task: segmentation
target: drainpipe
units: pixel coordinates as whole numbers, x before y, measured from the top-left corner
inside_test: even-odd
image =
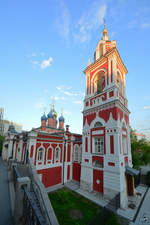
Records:
[[[64,184],[64,172],[65,166],[64,168],[65,164],[65,157],[66,153],[65,155],[66,151],[66,140],[67,142],[65,135],[64,138],[64,142],[63,155],[63,178],[62,176],[63,182],[63,186]]]

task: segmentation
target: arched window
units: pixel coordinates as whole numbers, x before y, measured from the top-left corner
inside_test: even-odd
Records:
[[[121,85],[122,81],[121,80],[121,74],[120,76],[119,72],[117,72],[117,83],[120,89],[121,89]]]
[[[55,161],[59,161],[60,157],[60,149],[57,147],[55,150]]]
[[[74,161],[78,161],[79,159],[79,146],[76,144],[75,143],[74,150]]]
[[[128,152],[127,147],[127,138],[126,129],[125,122],[123,122],[122,127],[122,146],[123,154],[127,154],[127,150]]]
[[[49,162],[52,158],[52,148],[49,148],[47,152],[47,159]]]
[[[96,79],[95,84],[96,82],[96,94],[98,94],[104,91],[105,85],[105,76],[103,72],[101,72],[97,75]]]
[[[93,163],[93,166],[99,168],[103,168],[103,166],[101,162],[97,160],[96,159]]]
[[[40,148],[38,151],[38,160],[41,161],[43,160],[44,156],[44,152],[43,148]]]
[[[102,127],[104,125],[100,122],[96,122],[94,125],[95,129],[97,127]]]

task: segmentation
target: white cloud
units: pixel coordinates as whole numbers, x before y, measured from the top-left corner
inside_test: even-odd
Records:
[[[77,96],[80,95],[76,93],[72,93],[68,91],[63,91],[64,94],[68,96]]]
[[[51,57],[50,56],[47,60],[43,60],[41,63],[41,69],[44,69],[50,66],[51,66],[52,60],[53,62],[53,58]]]
[[[150,106],[145,106],[142,108],[146,109],[150,109]]]
[[[58,19],[57,22],[57,26],[56,24],[59,34],[64,37],[67,41],[68,43],[70,31],[70,14],[68,9],[64,3],[63,4],[61,7],[61,11],[59,15],[60,15],[59,21]]]
[[[81,42],[85,42],[89,40],[90,40],[91,36],[91,31],[95,29],[100,26],[103,22],[103,20],[106,14],[106,10],[107,8],[106,4],[104,4],[97,7],[95,7],[90,10],[88,10],[87,14],[81,16],[81,17],[76,25],[75,29],[74,38],[76,40]]]
[[[69,96],[76,96],[80,95],[77,93],[73,93],[67,90],[69,90],[73,88],[71,87],[57,86],[56,89],[63,94]],[[64,91],[64,89],[65,89],[65,90]]]
[[[62,90],[62,87],[58,86],[55,88],[60,91]]]
[[[64,112],[64,116],[65,115],[69,116],[72,115],[72,112],[64,110],[63,114]]]
[[[72,102],[75,104],[82,104],[82,101],[78,100]]]
[[[35,65],[39,65],[39,62],[37,61],[32,61],[32,64]]]
[[[53,102],[60,100],[66,100],[64,96],[59,97],[61,96],[51,96],[50,99],[51,97],[52,101],[55,101]]]

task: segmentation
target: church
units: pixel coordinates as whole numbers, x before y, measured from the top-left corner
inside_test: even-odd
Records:
[[[15,160],[26,163],[30,157],[33,162],[40,179],[46,188],[65,183],[73,180],[79,183],[81,189],[90,192],[99,192],[106,198],[111,199],[119,194],[120,204],[122,208],[126,207],[128,199],[128,195],[134,195],[134,177],[135,171],[132,167],[132,161],[130,141],[129,116],[128,103],[126,96],[126,78],[127,70],[121,58],[117,49],[116,41],[109,40],[108,33],[104,23],[104,28],[102,32],[102,37],[98,44],[94,53],[94,62],[88,61],[88,66],[84,69],[85,79],[85,96],[83,106],[83,131],[82,135],[70,132],[68,124],[64,128],[65,119],[62,115],[58,118],[53,104],[49,113],[41,117],[41,125],[37,128],[33,129],[28,132],[17,133],[12,125],[9,128],[3,147],[2,157],[6,160],[12,158]]]

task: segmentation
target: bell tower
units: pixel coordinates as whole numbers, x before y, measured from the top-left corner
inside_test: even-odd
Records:
[[[117,49],[116,41],[109,40],[109,38],[105,23],[104,24],[104,28],[102,33],[102,37],[97,46],[94,55],[94,62],[92,63],[88,60],[88,65],[85,69],[84,72],[86,79],[86,84],[83,114],[83,137],[81,175],[80,185],[82,189],[89,191],[94,191],[102,193],[106,198],[111,199],[119,194],[120,198],[120,206],[125,207],[127,203],[127,197],[130,193],[134,194],[134,182],[132,178],[130,190],[128,190],[128,185],[126,173],[127,168],[132,167],[132,163],[130,141],[129,118],[128,102],[127,101],[125,91],[125,79],[127,72],[127,70],[121,58]]]

